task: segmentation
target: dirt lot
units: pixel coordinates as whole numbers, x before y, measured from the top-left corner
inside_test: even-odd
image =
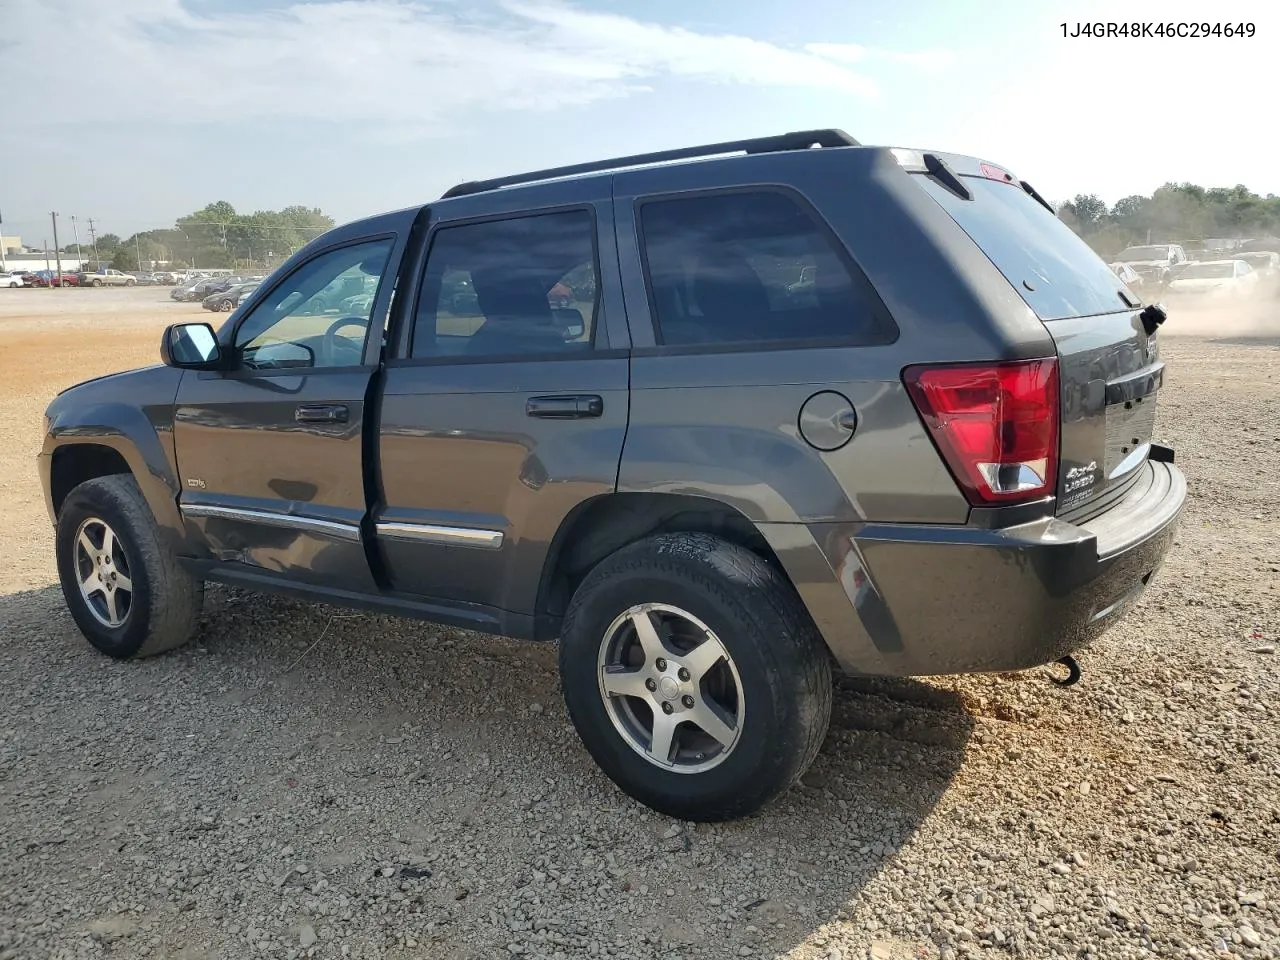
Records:
[[[1171,369],[1161,400],[1161,436],[1177,448],[1192,498],[1175,551],[1138,609],[1082,658],[1084,682],[1068,691],[1049,684],[1046,672],[923,682],[842,684],[830,737],[805,783],[752,821],[699,829],[650,814],[612,788],[579,746],[561,705],[552,649],[211,588],[200,641],[170,656],[121,665],[94,654],[74,629],[55,584],[50,532],[33,467],[43,406],[57,389],[93,375],[153,361],[162,325],[202,311],[168,302],[164,289],[88,291],[0,290],[0,411],[11,435],[0,447],[0,649],[0,959],[23,957],[783,957],[790,958],[1280,956],[1280,654],[1275,653],[1280,609],[1280,473],[1280,308],[1262,307],[1247,321],[1174,313],[1163,348]]]

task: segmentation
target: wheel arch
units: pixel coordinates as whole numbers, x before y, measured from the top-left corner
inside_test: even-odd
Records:
[[[582,502],[564,518],[546,553],[538,587],[535,612],[535,636],[547,641],[557,637],[560,621],[577,586],[599,562],[629,544],[659,533],[678,532],[710,533],[750,550],[791,581],[783,564],[755,523],[733,506],[710,497],[680,494],[623,492],[606,494]]]
[[[82,384],[56,397],[46,412],[46,432],[39,462],[48,512],[54,523],[68,493],[79,483],[97,476],[127,473],[135,478],[161,533],[175,552],[186,553],[186,530],[178,509],[179,483],[172,436],[172,403],[181,373],[169,367],[159,366]]]
[[[51,454],[49,496],[52,514],[56,517],[70,492],[82,483],[104,476],[119,474],[134,474],[129,463],[116,447],[101,443],[85,442],[81,443],[69,443],[56,447]]]

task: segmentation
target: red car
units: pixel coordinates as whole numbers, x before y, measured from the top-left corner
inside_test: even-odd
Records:
[[[26,282],[28,286],[42,287],[79,286],[79,278],[74,274],[63,273],[59,276],[54,271],[39,271],[26,275]]]

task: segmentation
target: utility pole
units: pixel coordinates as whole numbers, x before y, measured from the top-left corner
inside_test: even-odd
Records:
[[[135,249],[137,264],[137,268],[140,273],[142,270],[142,263],[140,253],[140,246],[138,234],[135,232]]]
[[[77,258],[79,261],[79,265],[78,269],[83,270],[84,263],[78,234],[77,217],[73,215],[70,218],[72,222],[75,239]]]
[[[101,263],[96,244],[96,234],[94,225],[95,221],[92,217],[87,219],[94,254],[95,270],[101,269]]]
[[[0,214],[0,272],[7,272],[7,266],[5,258],[5,248],[3,234],[3,221],[2,214]]]
[[[51,214],[56,263],[57,263],[57,275],[59,287],[63,288],[63,277],[61,260],[57,234],[57,214],[54,210]]]

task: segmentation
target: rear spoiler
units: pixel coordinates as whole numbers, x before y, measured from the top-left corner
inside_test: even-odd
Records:
[[[980,159],[957,154],[902,148],[891,148],[889,152],[902,167],[909,172],[929,174],[963,200],[972,200],[972,194],[959,177],[980,177],[1018,186],[1056,217],[1057,212],[1028,182],[1020,180],[1004,168]]]

